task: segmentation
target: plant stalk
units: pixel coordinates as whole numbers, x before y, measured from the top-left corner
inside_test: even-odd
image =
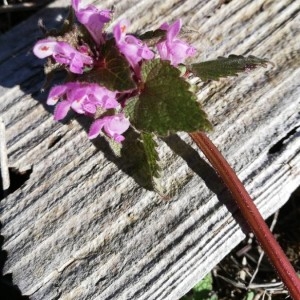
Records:
[[[210,139],[202,132],[189,133],[191,137],[207,158],[221,178],[231,193],[243,217],[247,222],[250,228],[256,237],[267,256],[272,264],[294,300],[300,300],[300,279],[280,246],[274,237],[248,193],[234,171]]]

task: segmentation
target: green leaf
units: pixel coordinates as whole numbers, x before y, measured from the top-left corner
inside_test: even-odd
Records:
[[[150,190],[159,190],[158,182],[154,179],[159,177],[160,168],[158,164],[159,158],[156,149],[157,145],[153,138],[153,135],[149,133],[138,133],[131,128],[125,133],[125,137],[126,137],[121,150],[121,155],[126,161],[130,168],[127,168],[127,172],[135,179],[138,184]]]
[[[138,148],[140,148],[142,156],[140,156],[141,159],[140,170],[142,174],[141,176],[144,177],[144,182],[148,183],[145,185],[148,189],[151,185],[151,189],[157,190],[156,191],[163,196],[164,192],[160,185],[160,181],[154,178],[160,178],[160,168],[158,165],[159,158],[156,149],[157,145],[153,138],[155,136],[151,133],[144,132],[140,133],[140,138],[138,138],[137,144],[139,144]],[[123,111],[128,118],[132,119],[134,113],[134,109],[136,104],[138,100],[138,97],[134,97],[127,101],[126,106]],[[138,155],[134,153],[134,159],[136,162]]]
[[[102,56],[101,60],[97,62],[95,67],[90,71],[85,73],[79,77],[80,80],[90,82],[97,83],[111,90],[125,91],[136,88],[136,85],[132,77],[132,73],[129,64],[124,56],[120,53],[118,49],[112,42],[108,41],[105,45],[102,46]]]
[[[139,100],[139,97],[137,96],[133,96],[135,97],[130,98],[126,101],[126,105],[123,110],[124,114],[125,112],[126,117],[130,119],[131,120],[133,120],[135,115],[135,109],[137,104]]]
[[[204,278],[193,287],[193,291],[196,292],[200,292],[204,290],[207,290],[212,291],[213,287],[213,281],[212,274],[210,273],[208,273]]]
[[[160,174],[159,175],[160,168],[158,165],[159,158],[156,149],[157,145],[153,138],[153,134],[149,133],[141,133],[141,136],[145,152],[145,154],[147,158],[148,167],[147,168],[149,173],[151,177],[159,178]]]
[[[138,38],[143,41],[146,42],[148,46],[154,46],[160,39],[166,35],[166,31],[161,29],[159,29],[152,31],[148,31],[137,37]]]
[[[163,61],[158,59],[144,62],[141,69],[143,86],[138,97],[138,101],[135,101],[134,108],[131,109],[131,123],[139,130],[147,132],[152,132],[161,135],[167,135],[172,132],[182,131],[191,132],[199,130],[207,130],[212,127],[206,117],[205,113],[197,102],[196,95],[191,91],[192,86],[180,76],[180,71],[176,68],[170,65],[169,61]]]
[[[250,56],[246,57],[234,55],[229,55],[229,58],[223,57],[218,57],[218,59],[199,63],[194,63],[187,68],[202,80],[204,81],[211,80],[217,80],[222,77],[233,76],[237,76],[237,73],[251,70],[256,68],[260,66],[266,67],[267,63],[270,63],[267,60],[258,58],[254,56]]]
[[[247,291],[247,294],[245,298],[243,299],[248,300],[253,300],[255,296],[255,293],[254,292],[250,290],[251,291]]]
[[[181,298],[181,300],[218,300],[218,299],[217,295],[213,293],[213,280],[212,275],[213,274],[209,273],[198,283],[196,284],[188,294]]]

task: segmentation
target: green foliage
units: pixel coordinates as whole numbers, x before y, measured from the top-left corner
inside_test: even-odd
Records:
[[[132,77],[130,66],[125,57],[121,54],[117,48],[112,42],[108,41],[102,48],[101,59],[91,71],[84,74],[80,76],[80,80],[99,84],[111,90],[124,91],[136,88],[136,85]]]
[[[157,180],[154,178],[158,178],[160,169],[158,162],[159,158],[156,149],[157,145],[153,138],[153,134],[147,133],[142,133],[140,134],[130,128],[125,134],[126,138],[124,142],[121,150],[121,154],[126,160],[129,167],[129,172],[131,176],[133,176],[138,183],[145,188],[152,190],[157,190],[159,189]]]
[[[155,133],[159,135],[165,136],[172,132],[180,131],[191,132],[199,130],[208,130],[212,127],[206,117],[205,113],[197,102],[196,95],[191,91],[192,87],[184,78],[180,77],[180,71],[176,68],[170,65],[169,61],[163,61],[159,59],[143,62],[141,73],[142,75],[143,86],[138,97],[138,101],[135,102],[134,108],[131,108],[131,122],[138,130],[148,132]]]
[[[216,300],[219,298],[214,294],[212,294],[213,288],[213,281],[211,273],[209,273],[198,283],[194,286],[194,287],[188,294],[181,298],[181,300]]]
[[[198,283],[194,286],[193,290],[196,292],[200,292],[204,290],[208,290],[211,291],[213,287],[212,288],[213,281],[211,273],[209,273]]]
[[[253,300],[255,296],[255,293],[254,292],[250,290],[251,291],[247,291],[247,295],[245,296],[244,300]]]
[[[204,81],[211,80],[217,80],[222,77],[233,76],[237,76],[237,73],[254,69],[260,66],[265,67],[268,62],[267,60],[258,58],[254,56],[250,56],[246,57],[234,55],[229,55],[229,58],[224,57],[220,57],[216,60],[214,60],[198,63],[192,64],[187,68],[202,80]]]
[[[158,41],[159,40],[165,36],[166,32],[167,31],[160,29],[159,29],[152,31],[148,31],[137,37],[141,40],[147,43],[148,46],[154,46]]]
[[[134,118],[135,114],[135,108],[139,100],[139,97],[137,96],[134,97],[131,97],[128,101],[127,99],[126,105],[123,110],[124,114],[125,112],[126,117],[129,117],[131,123]]]
[[[149,133],[141,133],[141,137],[143,144],[145,152],[147,159],[148,168],[147,166],[148,173],[152,176],[150,177],[154,177],[158,178],[160,169],[158,165],[158,162],[159,158],[156,150],[157,144],[154,140],[153,138],[153,134]]]

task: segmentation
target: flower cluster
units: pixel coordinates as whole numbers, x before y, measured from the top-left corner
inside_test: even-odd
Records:
[[[71,72],[77,74],[82,74],[84,66],[91,66],[93,63],[93,59],[86,53],[84,53],[85,47],[79,47],[79,50],[74,49],[72,46],[65,42],[60,42],[50,38],[38,41],[34,47],[33,51],[36,56],[40,58],[44,58],[50,56],[54,58],[56,62],[68,66]]]
[[[86,74],[101,64],[101,48],[111,40],[105,32],[105,25],[111,21],[113,11],[107,10],[100,10],[92,5],[84,7],[79,0],[72,0],[72,8],[78,21],[86,30],[91,37],[70,42],[64,35],[57,37],[50,36],[36,43],[33,49],[34,54],[39,58],[49,58],[49,63],[66,69],[74,80],[53,87],[50,91],[47,102],[48,105],[56,105],[54,115],[55,120],[62,120],[71,109],[77,113],[86,115],[94,119],[88,135],[92,139],[98,136],[102,131],[108,136],[117,142],[122,142],[124,138],[123,133],[130,127],[130,122],[123,112],[126,101],[126,95],[133,95],[138,93],[137,88],[130,90],[110,90],[106,87],[87,79]],[[184,62],[186,58],[193,56],[196,52],[195,48],[178,38],[182,25],[180,19],[171,24],[164,23],[160,28],[165,33],[157,43],[155,47],[150,48],[146,43],[135,36],[126,33],[130,23],[126,20],[122,20],[113,27],[113,43],[117,48],[120,54],[127,60],[137,87],[141,76],[141,66],[144,60],[151,60],[158,57],[162,60],[167,60],[175,67]],[[99,118],[99,110],[101,113]]]

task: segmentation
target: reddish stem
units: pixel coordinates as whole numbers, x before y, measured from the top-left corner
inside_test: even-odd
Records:
[[[234,171],[210,139],[202,132],[189,133],[191,137],[210,162],[230,191],[239,208],[242,215],[249,225],[252,231],[255,235],[261,246],[281,278],[288,290],[292,298],[296,300],[300,300],[300,279],[283,251],[271,232],[251,198],[238,178]]]

